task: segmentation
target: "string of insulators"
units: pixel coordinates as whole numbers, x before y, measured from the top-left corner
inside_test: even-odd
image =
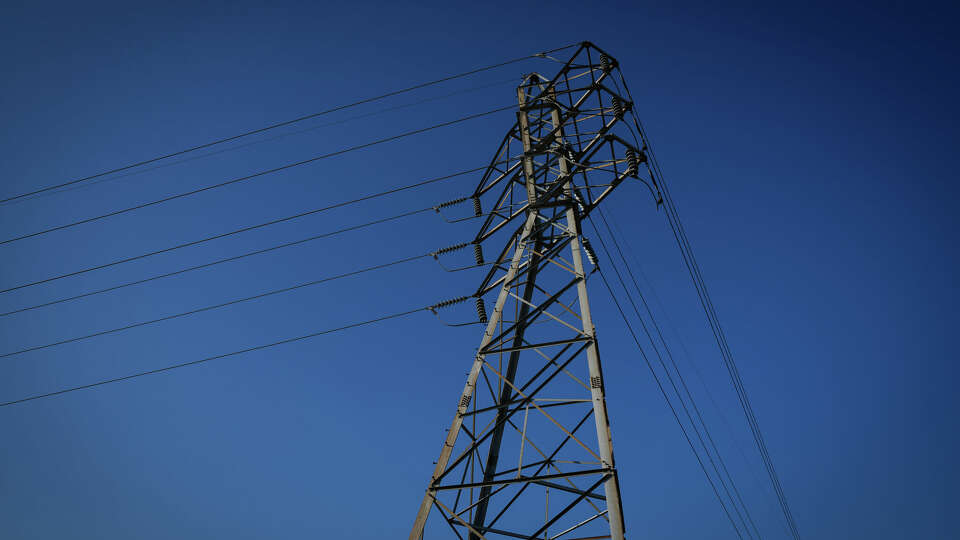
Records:
[[[477,265],[481,265],[484,264],[484,259],[482,249],[482,245],[479,243],[474,243],[474,254],[475,260]]]
[[[434,207],[434,210],[439,211],[439,209],[448,207],[460,204],[466,201],[470,197],[461,197],[463,198],[455,199],[450,201],[444,202]]]
[[[601,54],[600,59],[601,65],[604,71],[610,71],[614,67],[616,67],[616,61],[611,58],[605,54]]]
[[[478,217],[482,215],[482,209],[480,200],[478,196],[473,196],[472,199],[475,217],[476,216]]]
[[[440,255],[448,253],[459,250],[464,248],[470,244],[470,242],[466,242],[457,244],[440,249],[430,254],[436,259]]]
[[[447,307],[464,302],[470,298],[470,296],[463,296],[443,301],[434,305],[429,308],[431,310],[439,309]]]
[[[631,148],[627,148],[625,152],[628,165],[627,174],[636,178],[638,177],[639,165],[639,160],[635,151]]]
[[[479,297],[476,300],[476,307],[478,318],[481,323],[486,323],[488,320],[487,313],[485,308],[485,304],[483,298]]]
[[[582,244],[586,255],[589,262],[594,266],[598,266],[598,260],[595,252],[591,244],[588,239],[584,237],[582,240]]]
[[[616,97],[612,97],[612,105],[611,107],[615,116],[618,118],[623,118],[624,112],[622,101]]]

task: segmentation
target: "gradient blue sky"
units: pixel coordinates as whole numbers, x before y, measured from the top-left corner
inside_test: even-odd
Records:
[[[583,40],[592,40],[619,59],[687,227],[804,538],[952,538],[960,534],[949,514],[957,507],[956,301],[957,229],[954,158],[958,141],[956,8],[945,3],[740,5],[572,2],[388,3],[274,3],[43,4],[7,2],[0,23],[1,196],[25,191],[467,69]],[[407,534],[480,336],[475,328],[449,329],[426,314],[134,381],[0,409],[0,526],[3,538],[400,538]],[[505,113],[106,221],[0,247],[0,288],[227,230],[485,163],[513,119]],[[372,275],[119,334],[0,360],[0,401],[210,355],[428,304],[470,291],[478,276],[446,273],[429,260]],[[85,300],[0,319],[2,352],[203,306],[444,246],[467,238],[473,225],[451,226],[429,215]],[[0,229],[4,238],[510,103],[521,73],[556,69],[542,62],[516,65],[315,122],[304,127],[485,85],[457,96],[0,208]],[[731,538],[731,531],[604,291],[593,289],[628,530],[632,538]],[[609,205],[661,303],[657,308],[696,393],[765,538],[785,537],[771,494],[666,223],[641,185],[620,189]],[[253,249],[465,195],[476,181],[469,178],[66,280],[0,295],[4,311]],[[467,320],[470,307],[444,315]]]

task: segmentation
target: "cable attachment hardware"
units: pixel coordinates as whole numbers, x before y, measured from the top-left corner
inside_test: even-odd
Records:
[[[594,267],[598,267],[598,260],[595,252],[591,244],[587,238],[582,237],[582,245],[584,249],[586,256],[588,260]]]
[[[482,249],[482,245],[479,243],[474,243],[474,254],[475,260],[477,265],[481,265],[485,263]]]
[[[664,202],[661,190],[660,189],[652,170],[650,172],[650,179],[653,186],[648,186],[655,198],[657,207],[661,206]]]
[[[475,217],[476,216],[478,217],[482,215],[482,209],[480,200],[478,196],[473,196],[472,199]]]
[[[443,301],[427,308],[431,311],[435,311],[436,309],[440,309],[464,302],[470,298],[470,296],[463,296]]]
[[[470,197],[462,197],[460,198],[445,202],[433,207],[435,211],[439,212],[440,209],[460,204],[466,201]]]
[[[448,253],[459,250],[464,248],[470,244],[470,242],[466,242],[457,244],[443,248],[431,253],[431,255],[435,260],[440,255]]]
[[[478,318],[481,323],[486,323],[488,320],[487,313],[485,308],[485,304],[483,298],[479,297],[476,300],[476,307]]]

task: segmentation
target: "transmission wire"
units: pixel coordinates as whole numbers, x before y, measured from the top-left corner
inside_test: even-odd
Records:
[[[49,186],[21,194],[0,199],[0,204],[48,191],[130,169],[217,145],[321,116],[354,107],[441,83],[538,57],[546,57],[546,55],[576,46],[576,43],[566,46],[509,60],[415,85],[383,94],[285,121],[280,122],[225,138],[219,139],[163,155],[58,184]]]
[[[603,211],[598,207],[598,214],[641,301],[659,338],[667,357],[689,401],[702,427],[707,440],[703,439],[697,426],[655,342],[645,323],[621,274],[611,259],[611,264],[643,329],[655,351],[673,389],[681,403],[689,421],[706,452],[709,460],[723,488],[734,507],[748,536],[753,536],[750,532],[750,525],[758,539],[762,537],[731,475],[696,402],[679,368],[656,320],[625,257],[618,241]],[[602,248],[607,256],[611,255],[591,216],[587,218],[597,232]],[[729,483],[736,498],[728,490],[727,483]],[[716,457],[716,463],[710,452],[710,447]],[[742,516],[736,502],[743,510]],[[728,479],[725,483],[723,475]]]
[[[315,209],[253,225],[157,250],[66,273],[0,290],[0,294],[82,274],[101,269],[196,245],[284,222],[346,206],[434,183],[486,169],[487,165],[475,168],[469,169],[376,193]]]
[[[670,400],[653,366],[642,347],[632,326],[625,314],[603,271],[597,267],[603,283],[620,314],[639,351],[654,379],[661,394],[664,398],[683,434],[685,439],[693,452],[713,491],[724,512],[738,537],[742,540],[743,536],[729,511],[712,478],[709,474],[700,456],[678,414],[674,406]]]
[[[706,289],[702,274],[694,256],[687,236],[655,155],[652,150],[650,142],[634,110],[631,110],[632,119],[649,153],[653,167],[663,191],[667,217],[682,254],[684,262],[692,278],[710,327],[720,348],[721,354],[760,454],[765,466],[791,533],[796,540],[800,538],[798,529],[767,448],[754,411],[745,390],[740,374],[717,316],[715,308]],[[634,101],[621,70],[620,79],[630,100]]]
[[[193,195],[273,173],[362,149],[448,126],[515,108],[515,104],[484,112],[466,116],[453,120],[410,131],[313,157],[226,181],[132,206],[103,214],[0,241],[0,245],[3,245],[96,221]]]
[[[382,269],[431,256],[431,253],[425,253],[344,273],[258,294],[228,301],[150,320],[138,322],[115,328],[53,342],[0,354],[0,358],[6,358],[26,353],[84,340],[183,317],[262,298],[357,275],[375,270]]]
[[[289,247],[363,228],[370,226],[387,222],[433,210],[432,207],[403,213],[388,217],[351,226],[293,241],[283,243],[197,265],[187,267],[174,271],[120,284],[113,286],[30,306],[2,313],[0,315],[2,317],[92,296],[156,280],[174,276],[201,269]]]
[[[110,379],[101,380],[96,382],[78,386],[70,387],[52,392],[34,395],[18,399],[0,403],[0,407],[8,406],[29,401],[40,399],[114,383],[173,370],[246,353],[269,348],[284,344],[300,341],[353,328],[364,326],[387,320],[399,318],[430,309],[428,306],[384,316],[339,327],[325,330],[226,353],[190,361]]]
[[[637,271],[663,313],[668,327],[672,332],[680,346],[682,353],[681,357],[685,359],[694,372],[703,389],[724,425],[730,432],[732,441],[744,463],[748,465],[747,470],[759,491],[776,499],[776,494],[772,492],[771,486],[764,484],[757,475],[753,467],[749,466],[751,462],[735,434],[735,430],[727,418],[706,382],[697,363],[693,361],[692,356],[675,326],[672,322],[651,280],[646,277],[638,260],[634,254],[627,235],[622,232],[617,224],[616,219],[611,213],[610,219],[611,229],[616,232],[611,235],[616,245],[616,236],[620,236],[624,246],[624,250],[629,257],[630,263]],[[647,310],[655,326],[660,334],[660,328],[648,305]],[[788,536],[792,534],[784,521],[779,523]],[[630,266],[627,266],[628,272],[635,281]],[[666,342],[661,333],[661,341]],[[641,300],[645,297],[640,292]],[[699,413],[699,409],[694,402],[695,407]],[[639,293],[639,286],[635,285]]]
[[[515,78],[501,80],[488,84],[469,88],[445,94],[386,108],[325,123],[294,131],[279,134],[269,137],[221,149],[175,161],[133,171],[124,174],[101,178],[82,185],[77,185],[56,191],[47,192],[8,203],[13,204],[35,200],[44,197],[95,186],[105,182],[110,182],[129,177],[221,154],[235,151],[257,145],[321,129],[383,114],[451,97],[489,88],[510,82],[515,82]]]

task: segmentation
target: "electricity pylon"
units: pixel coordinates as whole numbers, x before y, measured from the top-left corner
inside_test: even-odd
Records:
[[[501,143],[473,196],[475,214],[482,215],[482,201],[488,201],[488,215],[472,243],[478,265],[485,265],[482,244],[503,243],[475,294],[478,314],[485,329],[457,409],[409,538],[415,540],[444,537],[503,538],[624,539],[624,524],[598,345],[586,285],[598,261],[581,229],[581,222],[626,178],[638,176],[638,167],[646,162],[645,148],[636,148],[616,133],[632,104],[614,90],[616,61],[590,43],[583,43],[553,78],[528,74],[519,85],[517,120]],[[497,296],[488,319],[484,298]],[[445,524],[427,520],[433,508]]]

